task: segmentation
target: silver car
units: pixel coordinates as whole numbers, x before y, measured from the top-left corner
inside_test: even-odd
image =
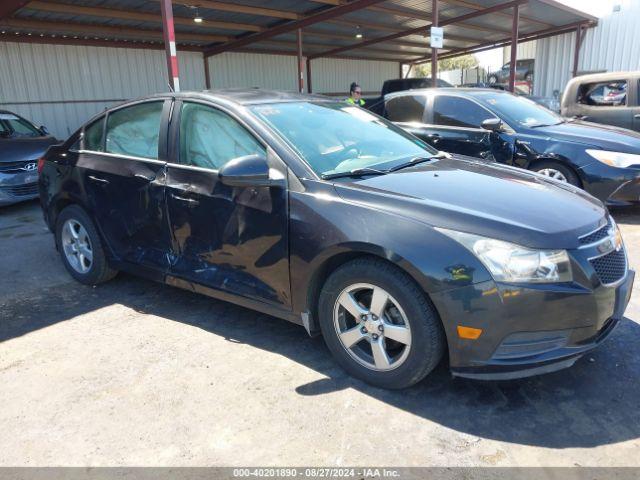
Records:
[[[38,180],[37,163],[39,158],[43,156],[49,146],[58,142],[55,137],[51,136],[44,127],[37,127],[27,120],[9,111],[0,110],[0,206],[12,204],[38,197]]]

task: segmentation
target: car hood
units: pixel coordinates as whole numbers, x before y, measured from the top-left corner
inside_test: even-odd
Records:
[[[334,183],[337,193],[345,200],[388,212],[434,226],[478,234],[536,248],[577,248],[579,236],[597,228],[606,222],[604,206],[599,200],[576,188],[527,171],[494,163],[467,160],[468,157],[455,156],[451,159],[436,160],[389,174],[367,177],[360,180]]]
[[[59,143],[57,139],[51,136],[44,136],[40,137],[4,138],[0,139],[0,162],[12,162],[24,160],[35,160],[42,156],[49,146]]]
[[[562,124],[543,127],[539,127],[531,130],[537,135],[550,136],[557,140],[562,140],[581,143],[606,149],[628,153],[640,153],[640,133],[619,127],[581,121],[570,121]]]

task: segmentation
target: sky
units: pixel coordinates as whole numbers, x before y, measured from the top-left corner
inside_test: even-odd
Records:
[[[601,17],[612,11],[614,5],[624,3],[624,0],[557,0],[558,2],[588,13],[597,17]],[[489,71],[493,71],[498,69],[502,66],[503,62],[502,47],[484,52],[481,52],[475,55],[480,65]]]

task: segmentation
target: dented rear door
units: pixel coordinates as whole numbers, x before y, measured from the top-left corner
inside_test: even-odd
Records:
[[[153,270],[165,271],[169,264],[170,240],[166,217],[165,194],[167,122],[172,100],[159,99],[141,102],[111,111],[104,117],[85,129],[83,146],[78,158],[77,166],[81,173],[89,208],[113,255],[120,260]]]

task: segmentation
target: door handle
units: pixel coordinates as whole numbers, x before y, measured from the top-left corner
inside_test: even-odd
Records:
[[[635,114],[634,117],[636,119],[640,119],[640,114]]]
[[[105,179],[101,178],[91,175],[89,175],[88,178],[93,181],[100,183],[107,184],[109,184],[109,181]]]
[[[171,197],[175,199],[176,200],[187,203],[194,206],[199,204],[199,201],[195,199],[183,197],[175,194],[171,194]]]
[[[155,174],[154,176],[147,176],[143,174],[139,173],[134,174],[134,177],[140,179],[150,182],[152,182],[156,178]]]

